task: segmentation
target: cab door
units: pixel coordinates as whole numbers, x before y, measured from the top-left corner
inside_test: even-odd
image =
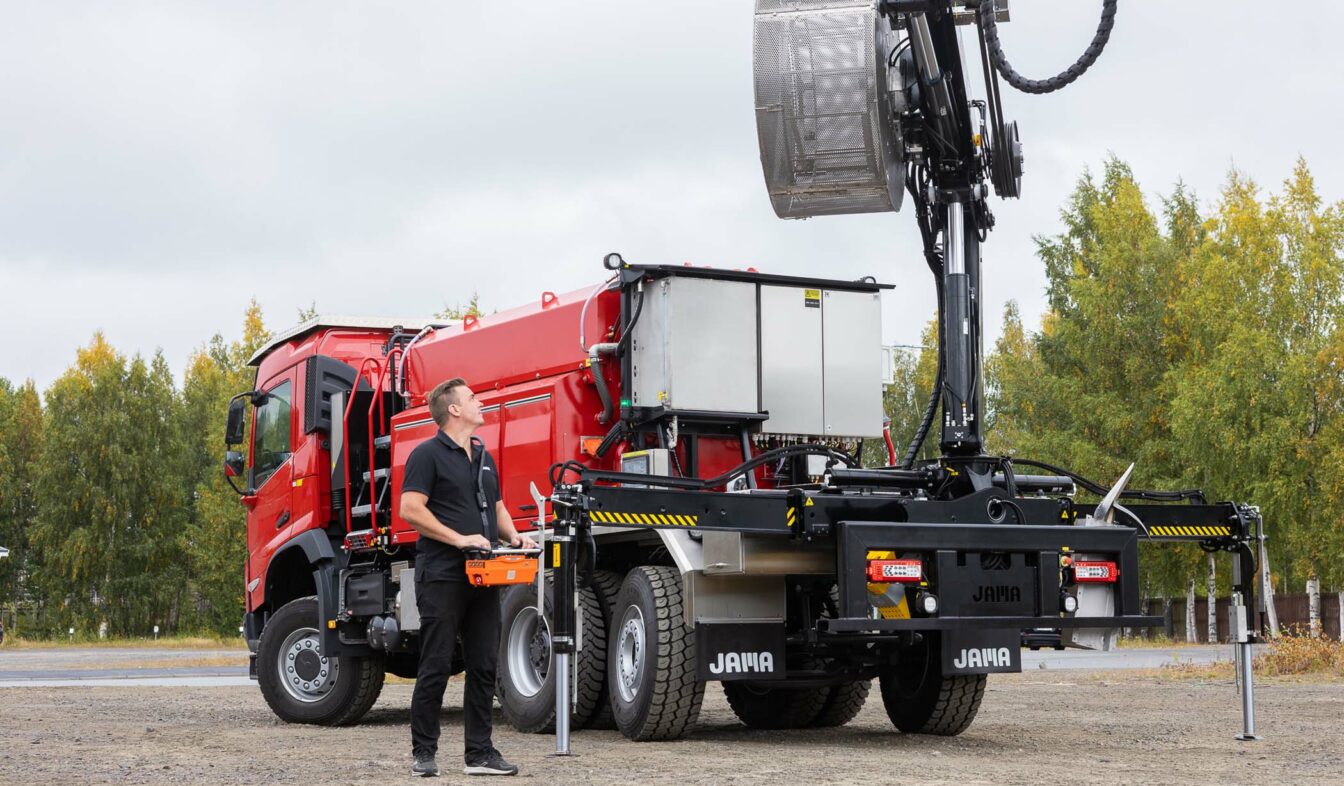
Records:
[[[286,531],[293,518],[293,452],[296,436],[295,409],[293,402],[295,388],[294,371],[290,370],[270,380],[264,390],[265,396],[254,409],[248,480],[252,493],[248,532],[249,574],[253,578],[248,587],[249,598],[259,588],[257,578],[263,576],[272,555],[284,541]]]

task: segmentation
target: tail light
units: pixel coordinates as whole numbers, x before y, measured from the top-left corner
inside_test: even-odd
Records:
[[[867,575],[870,582],[879,583],[899,582],[904,583],[918,583],[923,576],[921,559],[879,559],[868,561]]]
[[[1117,566],[1114,562],[1096,561],[1087,561],[1075,560],[1072,569],[1074,581],[1078,583],[1116,583],[1118,576]]]

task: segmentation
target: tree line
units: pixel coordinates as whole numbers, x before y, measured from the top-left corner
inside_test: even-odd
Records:
[[[1250,501],[1263,509],[1276,588],[1299,587],[1308,577],[1344,590],[1344,520],[1334,510],[1344,493],[1344,205],[1324,203],[1306,164],[1300,161],[1279,190],[1267,193],[1235,171],[1207,210],[1184,185],[1149,201],[1125,163],[1111,159],[1098,175],[1084,174],[1061,211],[1061,230],[1035,240],[1047,277],[1047,310],[1036,327],[1025,326],[1016,304],[1006,306],[999,340],[985,353],[985,426],[989,452],[1066,466],[1107,485],[1134,461],[1133,488],[1202,488],[1211,500]],[[217,335],[191,356],[179,387],[162,355],[126,357],[97,333],[68,369],[45,390],[0,379],[0,545],[11,548],[11,559],[0,561],[0,604],[24,636],[54,635],[74,626],[86,635],[145,635],[157,624],[166,632],[235,633],[242,615],[245,512],[220,470],[227,400],[254,382],[246,359],[270,337],[254,302],[235,341]],[[901,353],[884,401],[899,451],[916,429],[936,373],[935,328],[930,320],[920,350]],[[1193,546],[1145,549],[1143,588],[1148,597],[1183,596],[1188,579],[1203,574],[1203,556]],[[926,459],[936,455],[936,428],[923,447]],[[476,297],[451,312],[479,311]],[[868,447],[870,462],[884,451]]]
[[[1170,194],[1149,201],[1125,162],[1110,159],[1098,176],[1084,174],[1061,211],[1061,231],[1035,240],[1047,277],[1045,312],[1035,329],[1024,324],[1016,304],[1005,307],[999,340],[986,351],[985,414],[988,453],[1048,461],[1110,486],[1132,461],[1136,466],[1130,488],[1203,490],[1209,499],[1257,504],[1266,522],[1272,576],[1277,591],[1300,590],[1308,578],[1318,578],[1324,587],[1344,588],[1344,516],[1334,508],[1344,497],[1344,205],[1324,203],[1306,163],[1300,160],[1278,190],[1267,194],[1241,172],[1230,173],[1214,204],[1206,210],[1187,186],[1178,183]],[[936,372],[933,323],[923,336],[923,351],[905,353],[886,399],[896,433],[913,433]],[[1142,587],[1146,597],[1182,596],[1190,579],[1204,576],[1203,556],[1196,546],[1144,546]]]

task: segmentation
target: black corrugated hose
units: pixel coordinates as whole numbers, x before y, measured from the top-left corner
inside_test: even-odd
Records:
[[[1118,0],[1103,0],[1101,19],[1093,39],[1081,57],[1071,66],[1056,76],[1043,80],[1028,79],[1017,73],[1008,62],[1001,46],[994,14],[994,0],[981,0],[978,16],[984,33],[994,67],[1004,80],[1019,91],[1035,94],[1043,94],[1056,91],[1075,81],[1095,63],[1108,42],[1114,23]]]

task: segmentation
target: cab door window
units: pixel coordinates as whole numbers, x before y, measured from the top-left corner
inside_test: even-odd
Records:
[[[255,417],[253,451],[253,488],[258,488],[292,455],[291,438],[291,383],[286,381],[267,392],[265,401],[256,408]]]

